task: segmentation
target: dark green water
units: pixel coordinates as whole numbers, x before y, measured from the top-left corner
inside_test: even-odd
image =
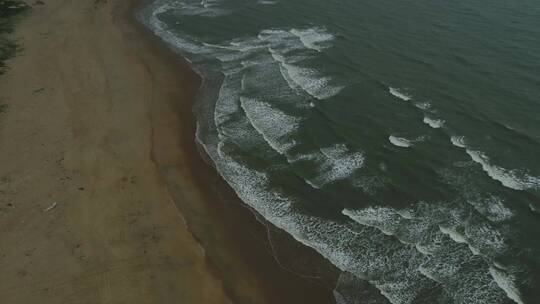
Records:
[[[15,54],[17,50],[17,45],[7,36],[13,31],[16,18],[19,15],[27,9],[27,6],[19,1],[0,0],[0,74],[4,73],[5,69],[6,69],[5,60],[9,58]]]
[[[314,248],[344,272],[335,289],[337,303],[540,303],[540,217],[540,5],[533,1],[434,1],[420,0],[342,1],[290,0],[266,1],[230,0],[198,1],[159,0],[139,13],[141,21],[188,59],[205,80],[197,107],[198,141],[240,198],[276,226],[285,230],[306,245]]]

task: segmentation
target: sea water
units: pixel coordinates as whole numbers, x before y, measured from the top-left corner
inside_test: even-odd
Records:
[[[197,140],[216,168],[243,201],[271,223],[287,232],[300,242],[311,247],[343,271],[334,292],[337,303],[540,303],[540,152],[540,5],[534,0],[513,1],[351,0],[335,1],[307,0],[157,0],[139,12],[139,19],[190,62],[204,80],[195,110],[197,117]]]

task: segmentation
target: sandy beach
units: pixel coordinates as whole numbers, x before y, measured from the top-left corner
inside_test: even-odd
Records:
[[[217,188],[233,196],[216,174],[199,156],[193,140],[194,126],[191,108],[200,80],[183,60],[170,51],[133,20],[133,11],[139,0],[96,0],[88,1],[48,0],[41,4],[31,2],[32,9],[18,26],[14,36],[24,49],[20,54],[9,61],[10,72],[0,77],[0,97],[8,105],[0,119],[0,298],[3,303],[332,303],[332,292],[322,282],[301,277],[279,266],[269,250],[265,227],[255,220],[250,212],[232,199],[219,200]]]

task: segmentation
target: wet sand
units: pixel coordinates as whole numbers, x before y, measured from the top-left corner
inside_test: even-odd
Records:
[[[183,60],[170,51],[131,17],[138,1],[116,0],[77,1],[49,0],[43,5],[34,5],[30,14],[20,23],[15,34],[24,50],[9,62],[10,72],[0,77],[0,97],[9,107],[0,116],[0,297],[4,303],[332,303],[331,290],[320,280],[307,279],[280,267],[271,253],[266,230],[238,200],[210,166],[201,159],[194,143],[194,121],[191,108],[200,81]],[[295,246],[294,252],[317,260],[322,259],[310,249]]]

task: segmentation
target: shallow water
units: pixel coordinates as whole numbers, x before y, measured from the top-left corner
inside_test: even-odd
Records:
[[[540,301],[540,239],[532,237],[540,228],[540,101],[540,78],[537,74],[540,63],[540,7],[531,1],[486,3],[478,1],[351,1],[159,0],[140,12],[139,19],[189,60],[205,80],[196,109],[198,121],[197,138],[221,174],[243,201],[272,223],[316,250],[344,272],[335,290],[337,303],[536,303]]]
[[[13,39],[10,35],[14,29],[15,23],[17,20],[17,16],[22,14],[29,7],[20,1],[16,0],[0,0],[0,75],[4,73],[6,68],[5,60],[9,59],[11,57],[15,54],[17,50],[17,46]]]

